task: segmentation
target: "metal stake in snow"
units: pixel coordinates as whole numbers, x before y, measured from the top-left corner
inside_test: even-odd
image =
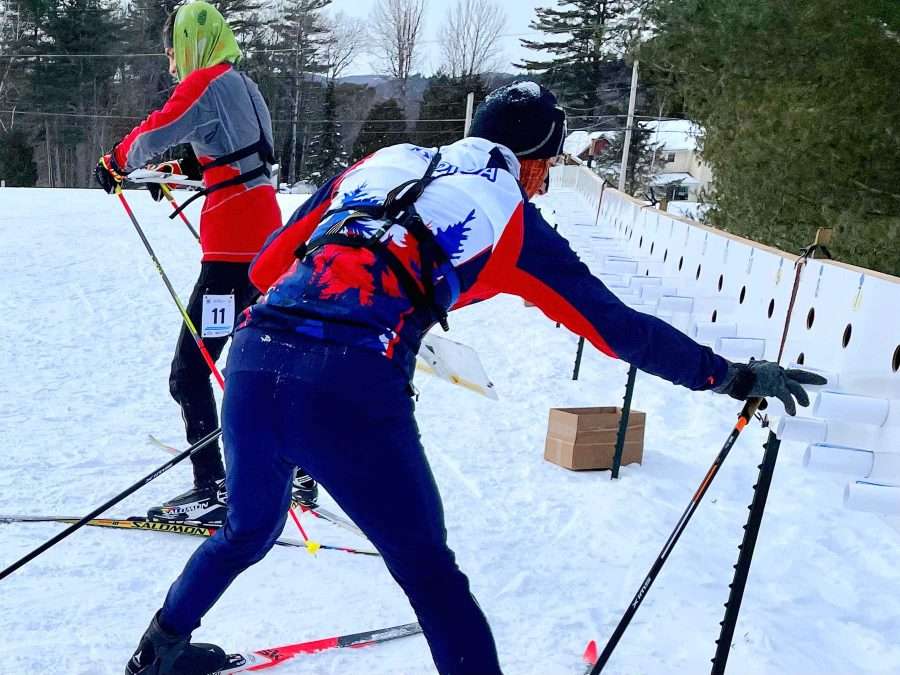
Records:
[[[763,400],[755,398],[747,401],[739,415],[739,419],[675,527],[650,570],[624,614],[605,647],[590,671],[590,675],[599,675],[611,657],[614,650],[684,530],[742,431],[752,419]]]
[[[724,675],[725,669],[733,638],[755,548],[780,447],[780,440],[770,430],[762,462],[759,466],[759,476],[754,489],[754,495],[749,509],[750,513],[746,524],[737,562],[734,566],[735,571],[733,579],[729,585],[730,591],[721,627],[711,671],[712,675]]]
[[[619,475],[627,432],[637,372],[636,366],[630,365],[628,373],[626,387],[619,427],[617,435],[612,468],[611,473],[611,479],[617,479]]]
[[[185,459],[194,454],[214,441],[222,434],[221,429],[217,429],[179,454],[157,469],[114,497],[92,511],[81,519],[0,572],[0,580],[5,578],[84,526],[110,508],[123,500],[167,471]]]
[[[780,441],[774,433],[770,431],[756,483],[747,521],[744,527],[744,535],[741,543],[732,581],[729,585],[729,596],[725,606],[725,615],[720,623],[721,627],[711,671],[712,675],[724,675],[755,548],[780,447]],[[814,257],[819,250],[827,257],[831,257],[825,245],[830,240],[823,230],[818,230],[814,244],[804,250],[795,264],[795,278],[785,320],[777,362],[781,361],[790,327],[803,271],[809,259]]]

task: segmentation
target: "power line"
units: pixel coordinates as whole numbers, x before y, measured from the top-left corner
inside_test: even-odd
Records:
[[[334,118],[336,119],[316,118],[303,120],[303,124],[348,123],[348,124],[373,122],[374,123],[453,123],[464,122],[465,118],[420,118],[386,119],[382,118],[372,119]],[[0,114],[59,117],[138,120],[146,116],[134,116],[103,113],[81,113],[8,109],[0,109]],[[627,118],[627,114],[608,114],[606,115],[594,115],[566,116],[570,120],[594,120]],[[635,119],[651,121],[691,121],[684,118],[666,117],[661,118],[655,115],[635,115]],[[274,118],[272,122],[287,123],[293,122],[293,118]],[[660,130],[660,133],[688,133],[682,130]],[[572,129],[573,132],[585,129]]]
[[[7,58],[13,59],[18,58],[123,58],[164,57],[163,53],[73,53],[35,54],[14,53],[10,54],[0,54],[0,59]],[[556,30],[550,29],[534,30],[527,33],[511,33],[497,34],[497,38],[510,37],[524,37],[545,34],[557,34],[562,35],[573,34],[579,31],[593,30],[592,27],[573,27]],[[303,48],[295,47],[280,49],[241,49],[246,54],[271,53],[294,53],[299,51]],[[418,40],[416,44],[428,44],[441,43],[443,40]]]
[[[104,118],[138,120],[144,119],[144,116],[133,116],[91,113],[70,113],[11,109],[0,109],[0,114],[60,117],[89,118]],[[363,123],[367,122],[384,123],[438,122],[447,123],[465,122],[465,118],[453,118],[431,119],[421,118],[399,119],[347,119],[337,118],[333,120],[322,118],[303,120],[303,124],[322,124],[331,122],[346,123]],[[293,118],[276,118],[271,121],[286,123],[292,122]]]

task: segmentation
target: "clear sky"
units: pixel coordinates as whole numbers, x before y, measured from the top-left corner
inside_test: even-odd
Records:
[[[538,37],[542,34],[536,33],[529,28],[529,22],[535,17],[534,8],[539,7],[556,6],[558,0],[492,0],[503,7],[507,15],[507,26],[501,41],[507,65],[527,56],[534,58],[535,53],[521,47],[519,37]],[[430,75],[440,64],[440,54],[437,41],[445,14],[455,0],[426,0],[426,11],[421,71]],[[375,0],[334,0],[327,10],[332,12],[341,11],[351,16],[367,17],[375,3]],[[368,74],[374,72],[369,55],[361,55],[345,74]],[[511,64],[502,69],[512,72]]]

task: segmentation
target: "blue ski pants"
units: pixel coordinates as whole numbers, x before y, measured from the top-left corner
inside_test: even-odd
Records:
[[[249,327],[236,333],[228,360],[223,415],[224,444],[227,464],[228,514],[225,526],[199,547],[169,591],[159,617],[164,627],[178,634],[190,633],[239,573],[265,556],[284,527],[290,502],[292,470],[302,465],[327,491],[363,531],[382,556],[389,571],[406,594],[420,622],[439,672],[445,675],[492,675],[500,672],[495,645],[485,617],[471,593],[467,577],[458,569],[453,552],[448,548],[441,499],[418,435],[408,376],[377,352]]]

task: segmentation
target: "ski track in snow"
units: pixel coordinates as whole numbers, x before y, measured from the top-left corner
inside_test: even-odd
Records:
[[[453,313],[451,338],[477,348],[502,398],[496,403],[427,376],[417,375],[419,424],[445,503],[450,542],[493,626],[505,672],[548,675],[577,673],[587,639],[604,643],[729,432],[740,406],[726,397],[688,391],[641,373],[633,405],[648,415],[644,465],[625,467],[617,483],[605,472],[570,473],[541,459],[549,407],[619,404],[627,367],[587,348],[579,382],[570,380],[577,338],[516,298],[505,297]],[[180,412],[168,394],[168,370],[181,319],[117,200],[97,190],[4,189],[0,191],[0,262],[3,357],[0,361],[0,513],[83,514],[167,460],[146,438],[149,432],[183,448]],[[841,509],[843,478],[808,474],[800,465],[802,446],[785,443],[780,457],[729,663],[730,675],[769,673],[900,673],[900,541],[883,519]],[[120,673],[169,585],[199,541],[170,535],[85,528],[0,583],[0,673]],[[625,635],[607,673],[707,673],[766,432],[754,425],[744,433]],[[404,597],[378,560],[324,551],[317,556],[278,547],[234,583],[194,635],[232,650],[253,649],[404,623],[415,619]],[[280,666],[280,673],[434,673],[424,639],[410,637],[394,644],[300,658]],[[187,230],[142,190],[127,195],[179,294],[186,300],[198,270],[199,250]],[[0,525],[0,566],[5,566],[62,529],[58,524]],[[112,510],[111,516],[136,514],[189,486],[189,470],[178,466]],[[560,191],[544,199],[558,214],[561,230],[577,244],[587,242],[589,213],[571,192]],[[316,520],[306,520],[306,528],[323,543],[363,545],[355,536]],[[303,198],[281,196],[286,215]]]

